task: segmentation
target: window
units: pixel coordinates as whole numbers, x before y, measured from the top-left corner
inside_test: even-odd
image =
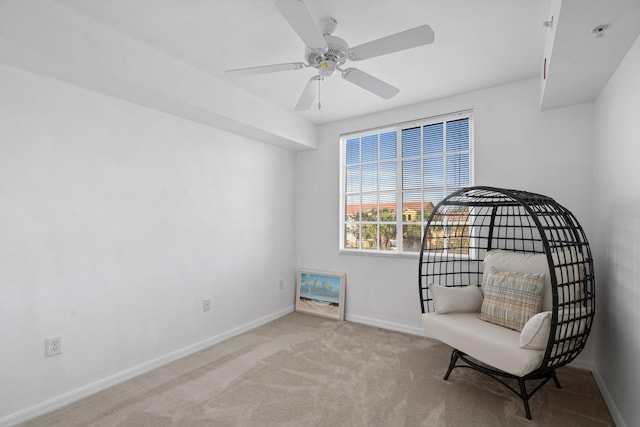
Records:
[[[472,169],[473,122],[471,111],[465,111],[385,128],[341,136],[341,230],[340,249],[349,251],[391,253],[419,253],[425,224],[434,208],[444,197],[461,188],[472,185],[473,178]],[[437,236],[431,236],[428,244],[437,246]],[[448,231],[443,226],[443,235]]]

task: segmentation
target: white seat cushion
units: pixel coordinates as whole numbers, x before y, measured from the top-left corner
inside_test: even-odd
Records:
[[[540,366],[544,355],[544,350],[520,348],[520,332],[480,320],[479,313],[449,313],[445,314],[431,313],[424,313],[422,317],[422,326],[431,336],[467,354],[477,360],[505,372],[518,376],[523,376],[531,372]]]

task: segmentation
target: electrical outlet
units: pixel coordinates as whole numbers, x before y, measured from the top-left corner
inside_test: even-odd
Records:
[[[62,353],[62,339],[61,335],[56,337],[52,337],[45,340],[45,356],[48,357],[60,354]]]
[[[283,290],[284,288],[284,281],[281,279],[279,282],[279,290]]]
[[[211,302],[209,298],[203,300],[203,312],[207,312],[211,310]]]

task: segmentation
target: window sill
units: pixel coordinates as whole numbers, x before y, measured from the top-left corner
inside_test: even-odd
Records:
[[[363,256],[367,256],[389,258],[397,258],[414,259],[418,259],[420,254],[418,252],[408,253],[387,252],[371,251],[354,250],[344,249],[340,249],[339,252],[340,255]]]

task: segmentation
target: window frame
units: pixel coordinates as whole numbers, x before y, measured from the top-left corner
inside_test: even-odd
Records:
[[[340,165],[339,196],[340,200],[339,237],[339,253],[356,254],[360,255],[405,256],[415,257],[419,256],[419,248],[415,251],[404,250],[402,238],[404,225],[419,225],[421,239],[424,232],[424,228],[429,218],[422,209],[420,213],[424,216],[417,221],[404,221],[403,206],[403,197],[407,192],[403,187],[403,160],[407,160],[402,154],[402,130],[442,123],[445,130],[447,122],[468,119],[469,127],[469,148],[461,152],[468,152],[469,158],[469,183],[463,187],[474,185],[474,127],[473,110],[465,110],[456,112],[353,132],[340,135]],[[396,154],[395,158],[396,172],[396,187],[392,191],[395,196],[396,209],[394,222],[382,221],[380,217],[380,196],[381,192],[379,184],[375,191],[364,191],[362,184],[362,175],[360,179],[359,191],[348,193],[347,188],[347,157],[346,148],[347,140],[368,136],[384,134],[389,132],[395,132]],[[351,222],[346,219],[346,199],[349,194],[361,197],[365,194],[375,194],[378,216],[377,221],[364,221],[362,209],[357,223],[361,231],[364,225],[378,224],[375,249],[367,249],[362,246],[362,232],[359,237],[358,247],[354,248],[347,247],[347,237],[346,228]],[[387,250],[380,248],[380,225],[395,225],[395,249]],[[443,164],[442,183],[443,198],[462,187],[447,185],[447,165],[446,160]],[[443,136],[443,146],[442,155],[445,159],[448,154],[455,153],[447,151],[446,130]],[[379,171],[380,163],[389,161],[378,157],[376,161],[371,163],[376,165]],[[424,179],[424,169],[422,173],[422,183],[419,190],[423,195],[425,190]],[[416,157],[422,163],[428,155],[421,151],[420,156]],[[361,156],[358,164],[361,168],[365,163]],[[421,145],[424,132],[420,131]],[[361,209],[364,204],[361,198],[360,203]],[[390,191],[382,191],[386,194]]]

